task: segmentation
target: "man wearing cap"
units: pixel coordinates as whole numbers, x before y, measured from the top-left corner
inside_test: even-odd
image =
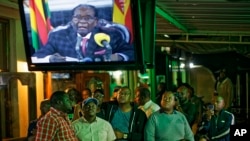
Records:
[[[77,137],[80,141],[113,141],[117,138],[116,137],[112,128],[111,124],[103,119],[100,118],[96,116],[96,112],[98,103],[98,100],[94,98],[90,98],[85,99],[82,104],[82,107],[84,114],[83,116],[76,120],[72,123],[75,133]]]

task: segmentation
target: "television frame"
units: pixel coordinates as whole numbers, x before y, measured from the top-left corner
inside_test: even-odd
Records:
[[[141,22],[140,18],[141,18],[139,9],[140,5],[140,1],[138,0],[131,0],[130,4],[132,12],[133,31],[134,40],[133,44],[134,46],[135,56],[135,60],[133,61],[121,61],[117,62],[113,61],[109,62],[71,62],[49,63],[33,63],[31,59],[32,53],[31,49],[32,47],[30,43],[31,39],[29,38],[28,23],[27,24],[24,8],[23,0],[18,0],[19,10],[20,13],[23,32],[24,43],[25,47],[26,59],[27,59],[28,69],[31,71],[57,71],[68,70],[66,71],[75,70],[137,70],[144,69],[144,67],[142,43],[142,31]],[[60,0],[61,2],[66,1],[64,0]]]

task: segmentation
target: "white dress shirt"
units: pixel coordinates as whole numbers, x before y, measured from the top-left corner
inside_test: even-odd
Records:
[[[145,112],[148,118],[153,112],[154,112],[159,110],[160,108],[160,106],[152,101],[153,100],[150,100],[143,105],[144,106],[139,106],[139,108]]]

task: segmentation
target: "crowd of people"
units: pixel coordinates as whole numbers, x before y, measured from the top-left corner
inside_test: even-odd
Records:
[[[28,136],[29,140],[43,141],[56,140],[78,140],[83,141],[87,140],[98,141],[160,141],[164,140],[199,141],[230,141],[230,126],[235,124],[234,115],[225,109],[225,100],[223,96],[219,95],[214,95],[210,103],[204,103],[201,98],[196,96],[192,87],[188,83],[183,83],[174,91],[164,90],[160,96],[160,103],[154,102],[151,98],[151,91],[146,87],[140,86],[135,89],[133,94],[129,87],[125,86],[118,86],[113,90],[115,95],[108,101],[104,101],[105,91],[99,88],[93,91],[85,87],[81,92],[74,88],[70,88],[63,91],[57,91],[52,94],[50,98],[41,102],[41,108],[42,114],[38,119],[31,122],[28,132]]]

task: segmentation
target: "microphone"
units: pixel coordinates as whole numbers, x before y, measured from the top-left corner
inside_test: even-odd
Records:
[[[92,62],[93,60],[89,57],[83,57],[80,46],[81,46],[82,38],[81,36],[77,36],[77,42],[75,48],[75,49],[77,53],[78,61],[81,62]]]
[[[110,40],[110,36],[104,33],[98,33],[94,35],[94,39],[97,44],[102,47],[108,48],[112,48],[111,47],[109,44]]]
[[[105,47],[106,49],[106,51],[104,55],[104,61],[111,61],[112,48],[111,47],[109,43],[110,41],[110,36],[104,33],[98,33],[94,35],[94,39],[97,44],[102,47]]]

